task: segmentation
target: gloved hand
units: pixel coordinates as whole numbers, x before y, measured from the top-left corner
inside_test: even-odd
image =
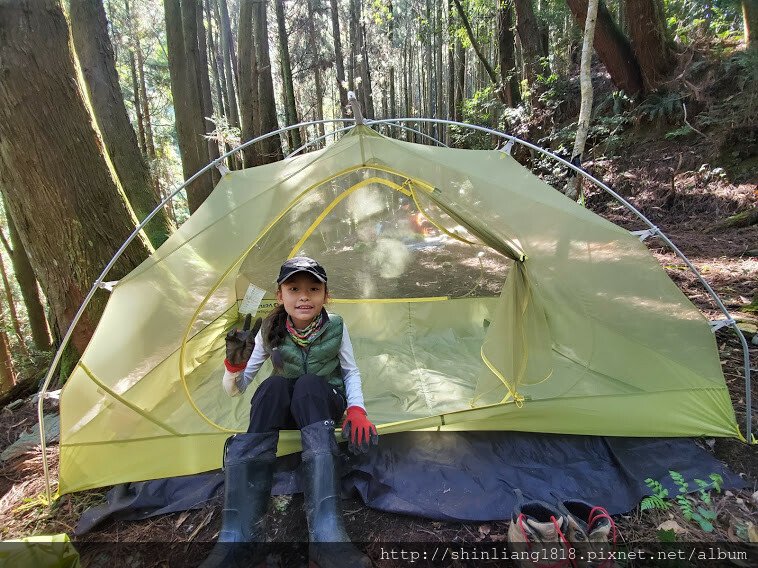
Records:
[[[370,445],[378,445],[378,434],[376,428],[367,417],[366,411],[359,406],[350,406],[347,410],[347,415],[342,427],[342,434],[343,438],[348,440],[348,450],[355,455],[368,452]]]
[[[227,371],[231,373],[243,371],[253,351],[255,344],[255,338],[261,326],[262,322],[261,318],[257,318],[251,330],[250,325],[252,317],[250,313],[245,318],[242,330],[233,329],[228,332],[226,336],[226,358],[224,362]]]

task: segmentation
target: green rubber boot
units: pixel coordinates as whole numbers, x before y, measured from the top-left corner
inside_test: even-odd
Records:
[[[267,548],[260,543],[265,543],[265,528],[263,522],[268,506],[276,457],[276,451],[279,432],[264,433],[245,433],[235,435],[228,439],[224,451],[224,470],[225,474],[224,497],[224,504],[222,512],[222,524],[218,540],[211,553],[200,568],[229,567],[250,567],[265,561]]]
[[[351,543],[343,522],[338,485],[338,475],[336,469],[336,459],[338,449],[334,434],[334,421],[326,420],[309,425],[301,429],[301,437],[303,449],[301,471],[303,485],[305,511],[309,529],[310,551],[310,560],[320,568],[368,568],[372,565],[370,559],[362,553]]]

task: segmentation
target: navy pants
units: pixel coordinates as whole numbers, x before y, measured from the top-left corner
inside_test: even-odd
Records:
[[[346,408],[346,402],[343,396],[327,383],[325,379],[315,374],[306,374],[293,381],[281,376],[274,375],[263,381],[254,394],[251,403],[250,421],[247,433],[261,433],[285,429],[299,429],[322,420],[334,420],[338,423]]]

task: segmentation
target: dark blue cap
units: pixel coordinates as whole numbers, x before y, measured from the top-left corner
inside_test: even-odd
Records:
[[[299,272],[306,272],[312,275],[321,282],[327,283],[327,276],[325,270],[317,261],[307,257],[294,257],[284,262],[281,267],[279,275],[277,279],[277,285],[281,284],[293,275]]]

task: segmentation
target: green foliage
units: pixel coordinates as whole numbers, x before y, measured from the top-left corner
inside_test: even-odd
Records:
[[[730,39],[738,39],[742,37],[742,22],[739,2],[734,0],[712,0],[708,2],[703,2],[695,0],[665,0],[665,10],[667,17],[667,26],[678,42],[684,45],[689,45],[701,37],[710,37],[724,41]]]
[[[718,513],[714,510],[711,495],[712,490],[720,494],[723,483],[723,479],[719,474],[713,473],[709,475],[709,481],[698,479],[693,480],[697,487],[697,495],[702,504],[698,504],[697,500],[687,496],[690,490],[690,485],[678,471],[670,470],[669,475],[678,491],[674,499],[685,520],[697,523],[701,530],[709,533],[715,531],[714,524]],[[645,497],[640,504],[640,510],[668,510],[672,504],[666,500],[669,495],[668,490],[658,481],[648,478],[644,483],[653,491],[653,495]],[[659,537],[662,542],[670,542],[664,539],[672,535],[662,534],[670,531],[659,531]]]
[[[639,118],[647,121],[657,123],[659,126],[666,123],[673,123],[682,112],[682,98],[680,94],[675,92],[655,92],[648,96],[636,109],[636,113]]]

